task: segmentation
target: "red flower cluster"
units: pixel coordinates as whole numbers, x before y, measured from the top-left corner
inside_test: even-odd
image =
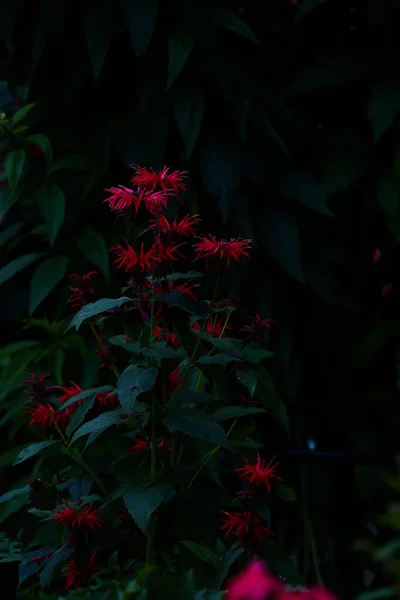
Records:
[[[226,520],[220,529],[226,530],[225,537],[232,533],[238,538],[240,545],[244,546],[251,545],[254,541],[260,542],[263,535],[268,543],[268,541],[270,536],[276,535],[265,526],[261,524],[260,519],[253,513],[244,508],[242,513],[237,512],[231,513],[223,511]]]
[[[200,240],[194,247],[197,259],[203,258],[206,259],[206,264],[208,267],[208,259],[214,259],[218,263],[224,259],[226,260],[228,266],[232,260],[239,262],[243,259],[249,258],[248,250],[251,248],[251,240],[241,238],[237,238],[229,240],[217,240],[216,237],[211,235],[212,236],[200,238]]]
[[[308,588],[293,589],[285,585],[268,570],[265,564],[260,560],[256,558],[250,561],[242,572],[231,578],[228,582],[226,600],[333,600],[337,600],[334,594],[325,588],[320,586],[312,586]]]
[[[158,324],[153,331],[153,336],[156,341],[161,341],[166,340],[167,345],[175,349],[179,348],[179,339],[176,333],[173,333],[160,327]]]
[[[96,351],[96,356],[102,361],[99,368],[110,368],[115,363],[115,359],[112,354],[110,349],[106,347],[103,336],[103,328],[100,328],[99,347]]]
[[[183,182],[186,173],[179,171],[171,171],[166,166],[158,172],[148,168],[135,166],[132,166],[136,169],[136,173],[130,181],[139,188],[150,191],[154,191],[157,187],[163,190],[167,190],[177,194],[181,191],[185,190],[186,186]]]
[[[79,400],[71,404],[64,410],[57,412],[51,403],[43,403],[38,399],[33,406],[28,408],[27,411],[30,415],[29,426],[36,424],[40,425],[42,431],[46,431],[48,429],[55,428],[55,423],[61,430],[65,428],[78,406],[84,402],[84,399]],[[57,389],[62,391],[65,393],[57,400],[61,405],[71,398],[79,394],[83,391],[76,383],[72,382],[69,387],[59,386],[53,386],[53,389]]]
[[[63,574],[66,578],[65,591],[72,589],[76,589],[79,587],[88,583],[95,572],[99,571],[99,567],[96,565],[97,551],[97,547],[90,558],[86,568],[83,571],[78,569],[77,564],[74,558],[71,558],[69,562],[63,567]]]
[[[77,528],[83,527],[89,530],[93,531],[97,528],[101,528],[103,523],[103,519],[97,515],[99,509],[93,508],[93,504],[86,505],[81,509],[75,509],[65,501],[59,506],[61,510],[54,515],[53,519],[56,523],[64,525],[71,528],[79,527]]]
[[[68,302],[72,308],[80,308],[88,302],[87,296],[92,296],[97,297],[97,295],[91,284],[91,279],[99,273],[95,271],[92,271],[88,273],[81,276],[77,274],[72,274],[68,276],[74,284],[70,288],[72,294],[68,300]]]
[[[30,378],[23,383],[31,388],[30,390],[24,390],[24,392],[30,395],[32,400],[33,399],[36,401],[43,401],[49,397],[53,395],[53,390],[58,388],[55,386],[47,386],[45,380],[52,375],[49,373],[43,375],[39,378],[35,373],[30,373]]]
[[[232,329],[232,327],[226,324],[224,329],[224,318],[217,321],[212,317],[209,317],[207,320],[204,331],[205,331],[212,336],[218,338],[226,336],[226,331]],[[201,331],[202,327],[199,321],[195,321],[192,326],[192,329],[196,331]]]
[[[138,439],[133,446],[129,448],[129,451],[137,454],[143,451],[152,450],[152,444],[150,441],[149,445],[146,441],[139,439]],[[169,438],[168,443],[168,451],[171,452],[172,448],[172,442]],[[161,440],[157,445],[158,448],[164,447],[164,440]]]
[[[273,319],[269,318],[262,320],[260,316],[256,315],[255,317],[251,317],[252,324],[245,326],[238,331],[248,334],[252,341],[261,341],[263,338],[267,329],[270,329],[272,324],[275,322]]]
[[[275,470],[279,463],[274,463],[274,459],[270,460],[267,464],[258,453],[256,462],[253,466],[245,457],[246,462],[245,466],[234,470],[241,473],[240,477],[247,480],[256,487],[264,484],[268,491],[271,491],[271,479],[275,479],[279,481],[283,480],[275,474]]]
[[[175,235],[187,237],[195,235],[195,231],[194,227],[198,221],[198,215],[187,215],[179,221],[177,217],[175,217],[171,225],[164,215],[159,215],[157,219],[153,220],[150,225],[150,229],[155,229],[159,233],[167,234],[168,239]]]

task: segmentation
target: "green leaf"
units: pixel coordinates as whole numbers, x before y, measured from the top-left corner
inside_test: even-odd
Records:
[[[149,46],[153,33],[158,11],[158,0],[120,0],[121,9],[125,23],[130,35],[132,45],[136,55],[139,56],[143,55]]]
[[[220,562],[217,568],[215,579],[215,589],[219,589],[226,578],[233,563],[243,554],[244,550],[243,548],[239,547],[235,544],[232,548],[221,557]]]
[[[65,214],[65,195],[61,188],[55,184],[44,184],[38,191],[38,200],[45,223],[47,232],[49,237],[50,245],[53,246],[58,232],[64,220]]]
[[[290,430],[289,416],[288,416],[287,410],[282,398],[274,385],[271,375],[266,370],[262,368],[259,373],[258,378],[258,384],[255,396],[264,406],[266,410],[274,415],[288,434]]]
[[[155,383],[158,373],[157,368],[153,367],[147,369],[138,367],[135,365],[130,365],[121,375],[118,381],[118,395],[120,403],[124,411],[129,414],[138,410],[137,402],[137,397],[142,393],[151,390]]]
[[[74,551],[73,547],[65,545],[56,551],[47,559],[44,567],[40,575],[40,583],[42,590],[49,584],[52,578],[54,569],[57,565],[69,558]]]
[[[53,553],[55,549],[54,546],[48,546],[44,547],[38,548],[31,552],[24,554],[19,565],[19,570],[18,575],[19,587],[26,579],[35,574],[43,567],[44,561],[48,560],[49,555]],[[40,560],[34,560],[39,557],[44,557]]]
[[[380,206],[385,213],[389,215],[393,215],[397,212],[398,206],[398,195],[396,187],[390,175],[383,173],[380,177],[377,182],[377,192],[378,202]]]
[[[182,541],[178,542],[183,545],[187,548],[202,560],[211,566],[216,567],[220,560],[220,557],[214,552],[210,550],[206,547],[192,541]]]
[[[174,110],[174,115],[177,122],[179,131],[184,141],[186,158],[189,159],[192,153],[196,141],[200,132],[203,119],[205,99],[204,98],[204,92],[201,88],[197,90],[193,90],[187,93],[182,93],[175,103]]]
[[[205,355],[198,359],[196,364],[208,364],[225,365],[231,362],[239,360],[237,356],[232,356],[227,354],[219,353],[214,355]]]
[[[264,359],[273,357],[275,354],[272,352],[263,348],[252,347],[248,347],[243,359],[251,363],[256,364],[260,364]]]
[[[19,182],[23,172],[26,156],[25,152],[21,147],[10,152],[6,157],[4,161],[5,172],[8,180],[10,184],[11,188],[16,188]]]
[[[36,104],[35,103],[31,103],[24,106],[13,114],[11,121],[14,124],[18,123],[24,119],[27,114],[31,111]]]
[[[42,151],[46,159],[48,167],[52,164],[53,156],[52,148],[51,143],[47,136],[40,134],[33,134],[24,139],[26,143],[35,145],[39,147]]]
[[[102,386],[94,388],[91,388],[80,393],[70,398],[65,402],[61,405],[58,412],[61,412],[67,408],[71,405],[80,400],[86,399],[90,399],[91,397],[101,393],[115,393],[115,389],[111,386],[107,385],[106,386]]]
[[[53,173],[59,170],[69,169],[76,170],[91,170],[94,168],[94,164],[93,160],[88,157],[83,155],[74,154],[72,155],[68,155],[61,158],[55,162],[49,172],[49,173]]]
[[[125,493],[123,497],[126,507],[140,529],[146,536],[148,522],[151,515],[161,504],[169,502],[175,494],[175,491],[170,485],[160,483],[143,490],[137,488],[133,488]]]
[[[176,272],[168,275],[164,278],[168,281],[174,282],[179,280],[186,279],[191,279],[200,278],[204,277],[204,274],[199,272],[194,271],[190,271],[184,274]]]
[[[392,124],[400,112],[400,85],[396,82],[386,82],[375,86],[372,90],[368,106],[368,117],[371,123],[374,135],[374,139],[378,140],[383,134]]]
[[[273,543],[271,543],[263,549],[263,553],[259,555],[265,559],[269,568],[277,572],[279,576],[284,578],[286,584],[294,586],[303,586],[304,582],[291,559],[286,555],[282,548]]]
[[[301,3],[297,11],[295,19],[295,24],[298,24],[308,13],[312,11],[319,6],[325,3],[328,0],[301,0]]]
[[[121,297],[117,299],[103,298],[97,301],[87,305],[81,308],[71,321],[66,331],[73,327],[77,330],[85,320],[104,312],[118,308],[127,303],[132,303],[134,300],[128,297]]]
[[[35,270],[32,276],[30,288],[30,295],[29,314],[31,315],[42,301],[48,296],[61,280],[65,278],[68,260],[62,256],[61,256],[48,259],[41,263]]]
[[[358,595],[354,600],[378,600],[386,598],[398,597],[398,588],[394,587],[387,587],[369,591],[363,593]]]
[[[172,85],[180,73],[187,62],[194,46],[195,39],[192,35],[181,32],[168,37],[168,79],[166,88],[169,89]]]
[[[22,222],[17,222],[4,229],[4,230],[0,232],[0,247],[4,245],[18,233],[22,226]]]
[[[196,313],[196,303],[190,298],[186,294],[179,292],[171,292],[170,294],[164,295],[156,295],[154,299],[158,302],[162,302],[170,306],[181,308],[190,314],[195,315]]]
[[[110,427],[121,423],[121,419],[119,418],[119,414],[120,410],[116,410],[114,411],[110,411],[102,414],[81,426],[74,434],[71,440],[71,444],[80,438],[88,434],[96,434],[98,435],[106,430]]]
[[[100,4],[95,0],[91,0],[87,3],[86,26],[86,41],[93,74],[95,80],[98,78],[109,50],[110,44],[109,36],[110,32],[110,23],[112,16],[112,7],[110,3],[105,1]]]
[[[222,8],[217,7],[213,7],[212,12],[212,18],[214,23],[243,37],[259,45],[258,39],[249,27],[246,22],[233,13],[229,11]]]
[[[41,452],[45,448],[58,444],[58,441],[53,440],[51,441],[45,441],[32,444],[22,450],[18,455],[13,464],[13,466],[19,464]]]
[[[93,407],[96,399],[96,395],[92,395],[91,397],[85,399],[85,400],[76,410],[70,420],[66,429],[65,434],[69,437],[72,433],[83,421],[87,414]]]
[[[238,367],[236,371],[236,375],[239,382],[246,387],[250,394],[250,397],[253,397],[257,386],[257,371],[251,368],[242,367]]]
[[[294,489],[283,483],[276,482],[274,487],[277,494],[282,500],[287,502],[291,502],[296,500],[296,494]]]
[[[301,202],[317,212],[327,216],[335,216],[327,207],[325,203],[325,196],[320,186],[314,178],[306,173],[292,171],[287,174],[283,183],[278,186],[281,193],[288,198],[293,198]]]
[[[206,404],[211,398],[210,393],[187,390],[177,392],[174,398],[174,402],[176,406],[188,405],[195,404]]]
[[[64,349],[60,347],[56,347],[49,357],[50,363],[50,371],[53,375],[58,385],[62,385],[63,381],[62,372],[62,368],[64,363],[65,357]]]
[[[30,253],[21,256],[14,260],[9,263],[0,270],[0,285],[7,281],[20,271],[22,270],[37,260],[45,254],[41,253]]]
[[[8,210],[17,202],[19,198],[19,194],[14,192],[9,186],[2,186],[0,189],[0,214],[4,213]]]
[[[265,224],[262,233],[263,237],[260,243],[266,247],[273,258],[294,278],[303,283],[305,280],[303,270],[301,263],[300,248],[300,244],[296,222],[288,215],[277,211],[269,211],[265,218]]]
[[[23,349],[30,348],[40,345],[40,341],[26,340],[21,340],[21,341],[13,343],[3,347],[0,347],[0,359],[1,359],[16,353]]]
[[[251,407],[246,407],[230,406],[228,407],[222,407],[218,409],[213,413],[212,418],[216,420],[228,420],[233,418],[237,418],[243,416],[248,416],[253,414],[264,413],[267,411],[263,408]]]
[[[31,487],[30,489],[30,485],[27,485],[22,488],[14,489],[0,496],[0,503],[6,502],[12,499],[17,496],[25,494],[30,493]]]
[[[173,431],[178,431],[186,434],[194,438],[203,440],[231,450],[231,445],[223,429],[211,418],[200,410],[193,408],[178,408],[171,412],[163,421],[165,426]]]
[[[88,260],[102,272],[107,281],[109,280],[109,257],[107,247],[105,242],[103,236],[93,231],[78,239],[76,243],[79,248]]]

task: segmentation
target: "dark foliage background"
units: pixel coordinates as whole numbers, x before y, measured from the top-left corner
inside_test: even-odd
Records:
[[[276,518],[278,535],[308,581],[314,581],[317,562],[325,583],[345,598],[352,598],[367,585],[378,586],[385,582],[379,570],[354,548],[355,541],[373,531],[377,537],[386,535],[370,525],[388,501],[383,481],[398,450],[399,429],[397,380],[400,211],[400,145],[399,141],[400,81],[396,64],[400,7],[396,0],[261,0],[234,2],[203,0],[84,0],[78,3],[67,0],[0,0],[0,109],[10,116],[25,103],[36,103],[24,119],[30,130],[18,132],[3,128],[0,140],[4,169],[0,175],[0,314],[2,347],[24,340],[24,344],[1,353],[2,488],[7,489],[14,476],[8,468],[27,436],[23,405],[13,402],[28,372],[52,370],[60,381],[79,380],[84,390],[94,379],[97,364],[75,336],[62,337],[69,316],[66,274],[98,268],[116,294],[119,284],[109,267],[107,248],[118,239],[118,228],[103,203],[103,188],[129,181],[132,163],[160,168],[165,164],[189,171],[191,183],[185,200],[191,209],[202,214],[204,229],[220,236],[243,236],[253,239],[253,261],[233,279],[231,291],[252,314],[275,318],[270,344],[276,354],[263,394],[271,415],[258,425],[265,434],[265,452],[278,457],[286,481],[296,489],[297,499]],[[40,253],[36,260],[10,275],[7,264],[29,253]],[[18,529],[12,519],[19,507],[1,507],[0,520],[13,532]],[[7,151],[25,150],[8,160]]]

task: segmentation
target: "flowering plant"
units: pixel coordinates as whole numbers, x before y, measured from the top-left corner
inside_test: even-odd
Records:
[[[271,523],[268,505],[276,486],[284,486],[275,461],[260,456],[261,444],[255,439],[254,418],[264,411],[255,395],[263,361],[274,354],[265,348],[266,335],[273,321],[256,316],[246,321],[236,299],[226,294],[230,263],[250,259],[250,240],[242,239],[218,240],[214,235],[199,235],[199,215],[180,215],[179,194],[186,189],[185,174],[165,168],[158,172],[137,166],[131,187],[119,186],[107,190],[106,203],[117,216],[126,220],[128,230],[143,222],[144,226],[109,250],[124,280],[120,298],[97,298],[96,272],[70,275],[70,307],[78,310],[68,327],[78,330],[85,324],[97,340],[98,386],[84,390],[75,382],[62,386],[53,383],[51,374],[32,374],[27,385],[29,425],[40,440],[23,449],[14,461],[16,466],[36,456],[34,478],[0,497],[2,503],[18,496],[26,497],[27,516],[35,535],[25,538],[15,558],[19,563],[19,580],[23,590],[27,579],[32,586],[58,592],[83,587],[99,576],[112,577],[117,572],[129,579],[146,574],[160,590],[195,563],[197,586],[220,590],[233,563],[255,553],[272,557],[271,548],[281,549]],[[200,270],[187,269],[194,262]],[[208,287],[212,300],[205,300]],[[199,268],[205,264],[207,277]]]

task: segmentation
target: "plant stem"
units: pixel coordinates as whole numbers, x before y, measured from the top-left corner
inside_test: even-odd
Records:
[[[90,323],[90,326],[96,340],[99,346],[100,346],[100,339],[94,326],[93,323]],[[114,363],[112,363],[111,368],[118,380],[120,377],[120,373],[118,369]]]

